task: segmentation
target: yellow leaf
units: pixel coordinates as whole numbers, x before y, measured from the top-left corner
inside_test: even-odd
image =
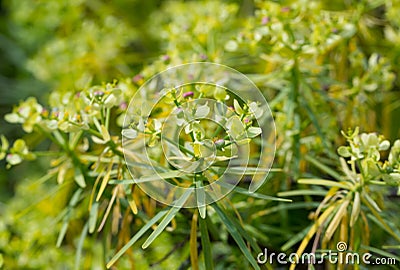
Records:
[[[110,177],[112,166],[113,163],[110,163],[107,169],[107,171],[104,177],[102,182],[98,193],[96,199],[96,201],[99,201],[101,197],[101,196],[105,189],[107,185],[108,181],[110,178]]]
[[[319,227],[323,225],[323,224],[333,211],[336,207],[336,204],[335,204],[326,209],[324,212],[318,219],[310,229],[306,235],[303,239],[296,253],[300,258],[301,256],[308,244],[311,239],[316,232]],[[294,270],[296,266],[296,262],[290,265],[290,270]]]
[[[104,141],[106,142],[110,141],[111,137],[110,139],[110,135],[108,131],[104,125],[101,125],[101,131]]]
[[[201,157],[201,144],[197,142],[194,142],[193,145],[193,151],[196,157]]]
[[[130,197],[128,201],[130,207],[133,213],[136,215],[138,212],[137,206],[133,197],[133,195],[130,195]]]
[[[58,171],[57,182],[58,184],[62,184],[64,182],[65,176],[66,173],[68,168],[67,164],[64,163],[64,164],[60,166]]]
[[[350,227],[353,227],[358,218],[358,217],[360,213],[361,206],[360,193],[355,191],[354,198],[351,215],[350,222]]]
[[[344,215],[347,214],[347,207],[350,201],[350,199],[348,198],[346,198],[339,208],[336,214],[329,224],[328,228],[326,229],[325,234],[324,241],[329,241],[333,235],[337,228]]]

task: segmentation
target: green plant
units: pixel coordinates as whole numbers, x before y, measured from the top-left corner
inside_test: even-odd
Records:
[[[215,181],[223,175],[227,174],[240,180],[243,175],[263,174],[268,173],[266,169],[227,166],[224,162],[234,160],[239,165],[246,166],[246,160],[237,159],[237,154],[249,149],[250,142],[261,134],[261,128],[254,125],[263,118],[266,111],[255,102],[247,103],[240,99],[232,92],[209,85],[183,87],[179,89],[164,90],[165,96],[150,113],[154,117],[143,122],[142,118],[137,119],[126,110],[127,99],[134,90],[131,82],[122,82],[92,87],[73,95],[68,92],[60,97],[63,102],[56,108],[45,109],[32,98],[20,103],[11,113],[5,116],[8,121],[21,124],[26,132],[37,132],[52,141],[54,150],[47,152],[29,152],[24,141],[19,138],[10,149],[6,139],[2,137],[2,158],[6,158],[9,166],[16,165],[23,160],[43,155],[54,157],[51,161],[52,167],[46,179],[56,178],[59,185],[63,186],[67,185],[71,196],[62,217],[63,222],[56,245],[60,246],[72,221],[72,213],[79,207],[89,208],[86,224],[83,228],[82,237],[103,229],[112,209],[111,232],[117,233],[120,214],[125,213],[125,217],[133,214],[145,220],[138,210],[143,194],[134,190],[134,181],[130,179],[123,154],[121,137],[110,134],[112,116],[123,117],[128,112],[129,117],[139,122],[131,122],[129,127],[122,130],[122,134],[129,139],[144,137],[146,146],[151,152],[150,157],[157,165],[152,164],[160,174],[152,177],[139,177],[137,181],[152,181],[162,179],[172,181],[183,187],[194,186],[198,188],[215,182],[221,190],[212,196],[207,193],[195,195],[199,201],[202,197],[205,202],[197,201],[199,212],[191,210],[193,217],[191,237],[191,257],[193,265],[198,265],[197,232],[197,215],[201,215],[200,224],[202,248],[204,253],[203,259],[208,267],[212,267],[211,254],[207,225],[212,221],[203,221],[206,217],[206,205],[221,198],[231,191],[264,200],[286,200],[251,192],[241,187],[236,187],[225,180]],[[109,262],[108,268],[147,231],[155,224],[160,221],[157,227],[142,246],[147,248],[163,231],[185,204],[194,189],[190,189],[181,194],[175,194],[176,190],[171,190],[172,198],[176,198],[171,207],[160,209]],[[178,140],[177,148],[189,157],[182,157],[181,161],[187,162],[189,158],[195,162],[191,166],[193,170],[185,174],[180,170],[169,170],[170,164],[156,147],[161,148],[161,127],[170,132],[166,126],[168,120],[184,129],[183,137]],[[231,200],[224,198],[225,205],[220,203],[212,203],[209,210],[213,210],[210,215],[219,217],[251,265],[257,269],[258,265],[244,241],[248,241],[255,252],[261,251],[256,242],[226,210],[226,205]],[[136,159],[136,154],[125,147],[125,156],[133,155],[133,159],[127,158],[128,162],[134,162],[134,172],[140,172],[140,168],[151,165]],[[205,118],[211,111],[217,115],[220,126],[214,126],[196,119]],[[172,105],[173,120],[168,119],[168,107]],[[107,204],[102,203],[102,197],[106,194],[111,197]],[[209,170],[204,170],[203,163],[211,162]],[[179,167],[179,159],[174,159],[173,165]],[[198,103],[202,96],[207,101]],[[166,139],[173,146],[174,141]],[[78,254],[82,247],[78,245]],[[215,98],[215,103],[209,98]]]
[[[385,206],[382,194],[386,192],[381,187],[393,187],[400,188],[399,161],[399,140],[396,140],[390,151],[389,158],[381,162],[381,152],[389,149],[390,143],[374,133],[365,133],[359,134],[358,128],[353,131],[349,130],[347,134],[343,133],[350,145],[338,147],[342,174],[326,169],[327,173],[335,180],[317,179],[308,178],[297,180],[301,184],[328,186],[329,189],[316,211],[312,213],[311,217],[315,222],[306,233],[297,251],[298,256],[302,254],[315,234],[313,249],[314,253],[320,239],[322,249],[329,248],[334,251],[338,242],[349,243],[348,249],[357,252],[363,249],[372,250],[369,246],[370,242],[371,228],[368,220],[382,228],[397,241],[399,241],[398,229],[390,222],[382,211]],[[319,162],[311,159],[314,164]],[[289,190],[285,195],[291,195]]]

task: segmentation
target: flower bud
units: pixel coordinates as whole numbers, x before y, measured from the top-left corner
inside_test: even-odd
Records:
[[[191,97],[195,94],[191,91],[183,93],[183,97],[186,98]]]

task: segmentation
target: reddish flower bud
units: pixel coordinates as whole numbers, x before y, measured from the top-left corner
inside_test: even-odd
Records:
[[[191,97],[195,94],[191,91],[183,93],[183,97],[186,98]]]

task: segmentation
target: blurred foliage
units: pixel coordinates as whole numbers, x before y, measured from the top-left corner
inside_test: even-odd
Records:
[[[118,269],[197,269],[214,264],[215,269],[248,269],[259,250],[266,247],[270,251],[303,252],[323,248],[335,249],[337,241],[347,242],[351,251],[372,251],[377,255],[398,254],[399,238],[399,149],[400,79],[400,2],[395,0],[331,1],[115,1],[111,2],[86,0],[54,1],[2,0],[0,12],[0,93],[1,113],[8,122],[22,124],[22,131],[1,120],[1,160],[0,181],[0,268],[13,269],[103,269],[113,256],[158,213],[166,210],[134,186],[116,185],[111,182],[129,178],[121,152],[121,126],[127,104],[135,91],[154,74],[181,63],[207,61],[228,65],[248,75],[264,93],[274,114],[277,130],[277,149],[274,167],[282,170],[271,173],[269,182],[260,189],[258,198],[237,192],[215,205],[207,206],[207,220],[197,216],[197,209],[184,209],[176,213],[171,222],[147,250],[140,249],[145,237],[139,239],[115,264]],[[264,195],[293,198],[293,203],[265,200]],[[368,269],[363,266],[325,265],[328,269]],[[266,265],[270,269],[286,269],[285,265]],[[22,160],[37,160],[18,165]],[[360,126],[361,135],[353,130]]]

